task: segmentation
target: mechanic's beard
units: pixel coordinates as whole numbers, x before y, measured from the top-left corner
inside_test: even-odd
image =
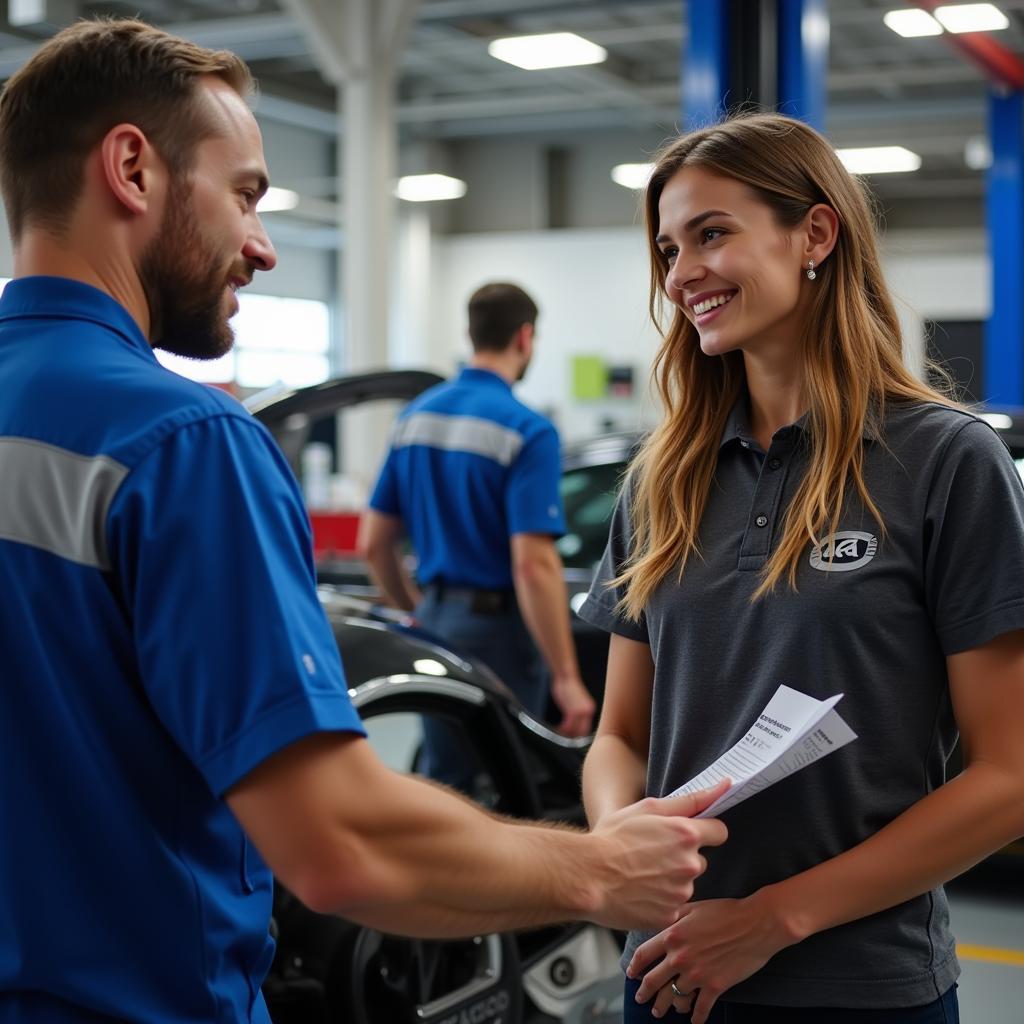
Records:
[[[224,295],[228,273],[201,234],[193,209],[187,183],[173,184],[160,231],[147,248],[140,263],[140,279],[149,305],[152,346],[188,358],[204,360],[216,359],[230,351],[234,343],[234,335],[224,310]]]

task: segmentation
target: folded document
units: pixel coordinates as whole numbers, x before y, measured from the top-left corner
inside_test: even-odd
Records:
[[[709,766],[670,795],[677,795],[711,787],[724,778],[731,779],[731,788],[697,817],[715,817],[785,777],[807,766],[856,739],[856,735],[834,709],[844,694],[820,700],[782,685],[741,740]]]

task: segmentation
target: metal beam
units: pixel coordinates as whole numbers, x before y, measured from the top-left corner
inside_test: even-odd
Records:
[[[1004,47],[987,33],[954,33],[944,32],[943,37],[949,44],[984,70],[992,82],[1013,89],[1024,89],[1024,62],[1015,54]],[[914,5],[930,13],[942,4],[943,0],[914,0]]]
[[[829,18],[826,0],[778,0],[779,29],[778,74],[778,98],[780,111],[803,120],[819,131],[825,131],[826,81],[828,68]]]
[[[686,48],[682,55],[682,92],[683,120],[687,130],[703,127],[719,120],[723,113],[723,101],[728,90],[727,45],[728,36],[727,27],[729,3],[725,0],[702,0],[688,5],[688,35]]]
[[[499,120],[494,118],[456,120],[429,126],[429,131],[417,134],[415,129],[408,131],[409,137],[448,140],[516,136],[530,138],[544,138],[554,142],[565,142],[567,138],[584,135],[589,132],[606,132],[611,129],[631,133],[640,131],[649,133],[642,147],[646,149],[654,148],[666,133],[675,133],[678,120],[678,99],[674,96],[670,103],[661,108],[647,110],[643,123],[638,125],[638,117],[634,111],[599,109],[522,115]],[[649,125],[658,126],[652,130]]]
[[[181,22],[161,25],[166,30],[203,46],[216,49],[228,48],[246,60],[267,59],[271,57],[290,57],[300,53],[308,53],[300,27],[291,15],[273,13],[240,17]],[[29,60],[42,44],[41,40],[37,43],[18,42],[0,47],[0,79],[8,78]],[[0,43],[13,38],[0,35]]]
[[[531,113],[566,112],[608,108],[607,96],[593,93],[545,93],[530,95],[505,94],[476,99],[466,99],[408,103],[399,106],[397,110],[398,122],[404,124],[414,124],[463,119],[518,116]],[[675,101],[678,97],[678,88],[674,85],[649,87],[637,90],[631,97],[632,108],[663,104],[667,98]]]
[[[302,31],[316,63],[326,80],[338,88],[352,71],[346,52],[346,40],[341,30],[342,15],[325,0],[281,0],[282,5]]]
[[[420,0],[377,0],[380,4],[379,19],[376,32],[377,45],[391,67],[395,67],[404,49],[419,8]]]
[[[1001,95],[993,91],[990,97],[990,138],[994,157],[989,171],[986,208],[992,271],[991,291],[992,305],[985,335],[984,400],[993,404],[1024,405],[1024,290],[1020,287],[1024,276],[1024,103],[1021,91]]]
[[[313,130],[334,137],[338,131],[338,120],[336,112],[260,91],[254,100],[254,111],[258,117]]]
[[[591,4],[593,0],[563,0],[554,4],[549,0],[433,0],[422,5],[419,17],[423,20],[448,20],[468,17],[481,18],[490,18],[520,15],[532,11],[539,11],[557,17],[564,12],[572,12],[580,8]]]

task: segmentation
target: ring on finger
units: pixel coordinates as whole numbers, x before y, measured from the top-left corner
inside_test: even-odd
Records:
[[[691,993],[682,991],[676,986],[676,979],[673,979],[670,983],[671,990],[676,997],[683,998],[688,998]]]

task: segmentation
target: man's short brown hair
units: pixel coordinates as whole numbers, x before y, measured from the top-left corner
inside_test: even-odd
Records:
[[[79,22],[53,36],[8,82],[0,98],[0,183],[12,237],[16,242],[27,224],[39,225],[59,234],[66,228],[82,188],[85,158],[114,125],[131,122],[147,136],[175,176],[190,170],[197,144],[215,131],[196,90],[200,75],[217,75],[244,97],[254,86],[247,65],[234,53],[206,49],[134,19],[98,19]]]
[[[497,282],[482,286],[471,296],[468,307],[469,321],[469,334],[475,351],[502,352],[509,346],[516,331],[525,324],[535,324],[539,310],[530,296],[521,288],[513,284]]]

